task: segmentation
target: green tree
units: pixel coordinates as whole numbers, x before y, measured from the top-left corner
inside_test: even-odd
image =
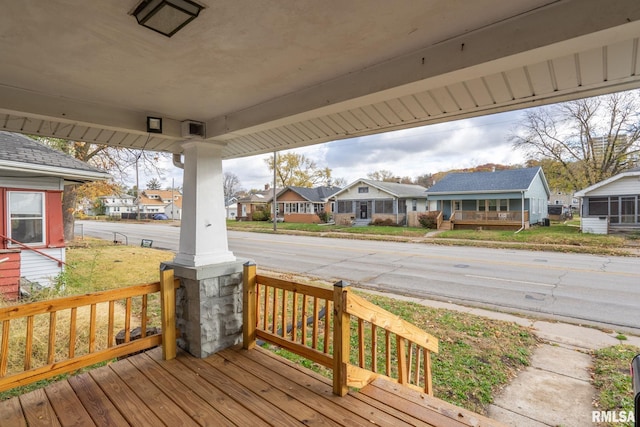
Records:
[[[290,186],[311,187],[330,184],[332,180],[331,169],[327,167],[320,167],[312,160],[301,154],[295,153],[286,153],[277,155],[276,166],[275,164],[277,186],[282,187]],[[264,160],[268,166],[270,171],[274,171],[274,161],[272,155]]]
[[[554,173],[557,162],[558,181],[572,190],[578,190],[606,179],[638,164],[640,153],[640,94],[637,90],[572,101],[527,111],[523,120],[518,126],[512,138],[513,146],[526,152],[529,159],[541,161],[548,159],[554,161]]]
[[[147,182],[146,187],[149,190],[161,190],[161,188],[162,186],[160,181],[156,178],[153,178]]]

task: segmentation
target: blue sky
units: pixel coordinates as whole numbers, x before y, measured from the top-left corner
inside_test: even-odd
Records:
[[[294,150],[315,161],[319,167],[331,167],[333,176],[343,178],[349,183],[361,178],[366,178],[368,173],[378,170],[388,170],[399,176],[417,177],[422,174],[476,166],[485,163],[516,164],[525,162],[523,153],[512,149],[509,137],[522,117],[522,110],[486,116],[368,136],[335,141]],[[272,181],[272,175],[263,159],[273,155],[268,154],[223,161],[223,169],[238,176],[242,188],[248,190],[253,188],[260,189]],[[167,172],[161,180],[164,188],[170,186],[173,177],[177,186],[182,186],[182,171],[174,167],[169,159],[163,165]],[[151,177],[140,177],[141,187],[145,187]]]

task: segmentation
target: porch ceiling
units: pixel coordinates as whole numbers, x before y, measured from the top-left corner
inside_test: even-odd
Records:
[[[181,153],[180,121],[194,120],[206,123],[205,140],[224,145],[223,158],[233,158],[357,136],[480,115],[639,87],[638,36],[640,32],[640,3],[636,0],[521,0],[513,3],[500,0],[363,0],[308,2],[294,1],[198,0],[205,7],[200,16],[170,39],[140,26],[130,14],[140,0],[87,1],[83,0],[3,0],[0,23],[0,129],[121,146]],[[163,134],[146,134],[146,115],[164,118]]]

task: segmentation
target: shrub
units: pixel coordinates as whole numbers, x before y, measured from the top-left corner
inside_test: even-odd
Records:
[[[252,220],[255,221],[270,221],[271,217],[269,212],[257,210],[252,213]]]
[[[429,229],[437,229],[437,221],[438,211],[431,211],[418,215],[418,221],[422,227]]]
[[[392,219],[388,218],[384,219],[380,218],[375,218],[370,224],[370,225],[377,226],[391,226],[396,225],[393,221]]]
[[[322,223],[328,223],[330,219],[330,215],[328,212],[324,211],[320,212],[318,212],[317,215]]]

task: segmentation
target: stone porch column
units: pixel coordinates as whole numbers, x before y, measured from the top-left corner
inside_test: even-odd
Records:
[[[166,263],[160,268],[172,268],[176,278],[180,278],[181,284],[176,293],[176,315],[179,332],[178,346],[197,357],[204,357],[240,342],[242,338],[242,264],[248,260],[237,259],[228,248],[224,202],[221,145],[199,140],[186,142],[183,146],[184,164],[183,197],[183,214],[181,225],[179,251],[173,262]]]

